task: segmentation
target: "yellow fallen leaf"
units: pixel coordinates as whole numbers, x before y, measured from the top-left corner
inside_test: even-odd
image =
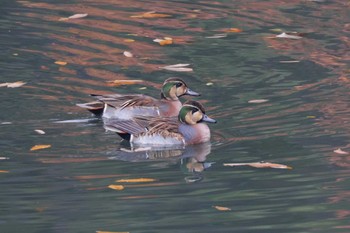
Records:
[[[231,208],[220,206],[214,206],[212,207],[220,211],[231,211]]]
[[[224,32],[231,33],[239,33],[243,31],[242,29],[236,28],[228,28],[230,29],[225,29]]]
[[[135,178],[133,179],[122,179],[116,180],[116,182],[123,183],[129,183],[144,182],[152,182],[156,181],[156,179],[150,178]]]
[[[132,18],[165,18],[170,17],[172,16],[168,14],[164,14],[152,12],[145,12],[147,13],[142,13],[144,14],[129,16]]]
[[[108,83],[112,84],[114,86],[129,85],[139,84],[145,82],[142,80],[115,80],[113,81],[108,81]]]
[[[67,62],[61,61],[55,61],[54,63],[58,65],[64,66],[68,64]]]
[[[5,170],[0,170],[0,173],[9,173],[9,171]]]
[[[46,149],[51,147],[51,145],[36,145],[34,146],[29,150],[32,151],[43,149]]]
[[[225,163],[222,165],[227,166],[249,166],[257,168],[268,168],[285,169],[292,169],[292,167],[286,165],[273,163],[265,162],[254,162],[252,163]]]
[[[153,41],[160,44],[161,46],[168,45],[173,43],[173,39],[169,37],[165,37],[162,39],[154,39]]]
[[[124,186],[122,185],[109,185],[108,188],[116,190],[123,190],[124,188]]]
[[[129,42],[127,43],[135,42],[135,40],[133,39],[124,39],[124,42]]]

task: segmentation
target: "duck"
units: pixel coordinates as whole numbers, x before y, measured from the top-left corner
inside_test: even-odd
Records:
[[[109,120],[104,122],[104,129],[114,132],[120,135],[124,139],[129,141],[132,147],[141,147],[148,146],[155,147],[182,146],[191,145],[209,142],[210,140],[210,129],[206,123],[216,123],[217,121],[209,117],[206,113],[202,104],[196,101],[191,100],[184,103],[179,112],[177,117],[165,117],[139,116],[135,117],[131,120]]]
[[[77,104],[77,106],[87,109],[96,116],[109,119],[120,119],[125,120],[130,119],[134,116],[138,115],[147,116],[158,116],[167,117],[176,116],[181,108],[182,104],[178,98],[185,95],[196,96],[200,96],[200,94],[191,90],[185,82],[180,78],[176,78],[172,77],[165,80],[162,86],[160,99],[153,98],[153,97],[141,94],[118,94],[98,95],[92,94],[97,100],[89,103]]]

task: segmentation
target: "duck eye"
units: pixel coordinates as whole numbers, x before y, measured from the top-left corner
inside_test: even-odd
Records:
[[[192,111],[192,115],[193,114],[199,111],[198,109],[193,109]]]
[[[176,86],[177,88],[182,86],[184,84],[180,83],[176,83]]]

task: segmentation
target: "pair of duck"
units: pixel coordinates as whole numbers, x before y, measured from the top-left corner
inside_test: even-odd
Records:
[[[131,144],[139,146],[149,145],[164,146],[173,146],[197,144],[210,141],[210,132],[209,127],[204,123],[216,123],[216,121],[206,115],[203,105],[196,101],[187,101],[182,105],[179,99],[182,95],[199,96],[200,94],[191,90],[181,78],[170,78],[164,81],[161,91],[161,98],[157,99],[144,95],[139,94],[129,95],[114,94],[108,95],[94,95],[97,99],[97,101],[76,105],[87,109],[94,114],[103,118],[104,122],[104,127],[108,130],[118,133],[122,138],[128,140]]]

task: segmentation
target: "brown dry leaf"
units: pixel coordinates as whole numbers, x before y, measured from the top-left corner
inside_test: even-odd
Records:
[[[46,145],[40,144],[42,145],[36,145],[31,148],[30,151],[41,150],[42,149],[46,149],[51,147],[51,145]]]
[[[255,162],[251,163],[225,163],[222,165],[227,166],[233,166],[231,167],[240,166],[249,166],[257,168],[267,168],[284,169],[292,169],[292,167],[286,165],[273,163],[265,162]]]
[[[145,82],[142,80],[115,80],[113,81],[108,81],[108,83],[112,84],[114,86],[129,85],[139,84]]]
[[[124,186],[122,185],[109,185],[108,188],[116,190],[123,190],[124,188]]]
[[[0,170],[0,173],[9,173],[9,171],[5,170]]]
[[[153,11],[152,12],[148,12],[138,15],[129,16],[132,18],[164,18],[171,17],[171,15],[167,14],[157,13]]]
[[[243,31],[242,29],[236,28],[231,28],[223,30],[224,32],[231,33],[239,33]]]
[[[333,151],[338,154],[342,154],[345,155],[350,153],[342,150],[343,149],[338,148],[338,149]]]
[[[231,211],[231,208],[220,206],[211,206],[214,208],[220,211]]]
[[[58,65],[64,66],[68,64],[67,62],[61,61],[55,61],[54,63]]]
[[[20,87],[26,84],[27,83],[20,81],[16,81],[18,82],[8,83],[7,86],[9,88],[15,88]]]
[[[133,179],[122,179],[116,180],[116,182],[123,183],[129,183],[144,182],[152,182],[156,181],[156,179],[150,178],[135,178]]]

